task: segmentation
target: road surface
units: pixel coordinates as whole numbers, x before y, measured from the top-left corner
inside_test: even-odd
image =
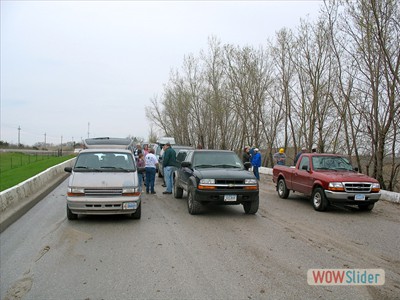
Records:
[[[316,212],[306,198],[292,194],[289,199],[279,199],[269,176],[261,175],[260,209],[256,215],[245,215],[242,206],[210,206],[203,215],[193,216],[188,214],[185,194],[183,199],[176,199],[171,195],[162,195],[161,179],[157,178],[156,195],[143,195],[142,220],[132,220],[123,216],[84,216],[75,221],[67,221],[65,209],[66,181],[0,235],[1,278],[0,283],[1,299],[282,299],[394,299],[400,297],[400,208],[398,204],[379,201],[372,212],[361,212],[355,209],[333,208],[326,212]],[[385,284],[381,286],[312,286],[307,284],[307,273],[308,269],[383,269],[385,273]]]

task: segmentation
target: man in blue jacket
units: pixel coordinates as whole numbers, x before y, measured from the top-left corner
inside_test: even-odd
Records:
[[[254,151],[254,155],[252,157],[251,161],[253,169],[253,172],[255,176],[258,180],[260,179],[259,174],[259,167],[261,167],[261,155],[258,148],[255,148]]]

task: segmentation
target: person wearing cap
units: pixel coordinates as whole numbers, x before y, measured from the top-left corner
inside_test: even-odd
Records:
[[[280,147],[279,152],[275,153],[274,156],[273,156],[276,163],[276,164],[281,165],[285,165],[286,157],[286,153],[285,155],[284,150],[285,149],[281,148]]]
[[[296,155],[294,162],[295,166],[297,163],[297,162],[302,154],[307,152],[307,148],[303,147],[300,152]]]
[[[253,172],[255,176],[258,180],[260,179],[259,172],[259,167],[261,167],[261,155],[258,148],[254,148],[254,154],[251,159],[251,163],[253,168]]]
[[[172,148],[170,143],[169,142],[165,144],[165,149],[163,155],[163,162],[164,174],[166,186],[166,191],[163,192],[163,194],[172,194],[173,174],[174,170],[175,170],[177,165],[176,158],[176,153],[174,149]]]

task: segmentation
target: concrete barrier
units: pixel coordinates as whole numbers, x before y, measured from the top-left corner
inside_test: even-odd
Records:
[[[74,158],[50,168],[31,178],[9,189],[0,192],[0,232],[4,231],[5,229],[25,213],[54,189],[58,185],[70,175],[64,171],[64,167],[73,166],[75,159]]]
[[[384,190],[381,190],[381,195],[380,200],[383,200],[396,203],[400,203],[400,193],[397,193]],[[260,167],[259,172],[262,174],[271,175],[271,176],[273,175],[272,170],[273,170],[272,168]]]

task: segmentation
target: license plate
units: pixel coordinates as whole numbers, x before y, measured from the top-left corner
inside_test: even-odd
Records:
[[[230,202],[237,201],[237,195],[224,195],[224,201],[226,202]]]
[[[361,201],[365,200],[365,195],[363,194],[356,194],[355,196],[355,200]]]

